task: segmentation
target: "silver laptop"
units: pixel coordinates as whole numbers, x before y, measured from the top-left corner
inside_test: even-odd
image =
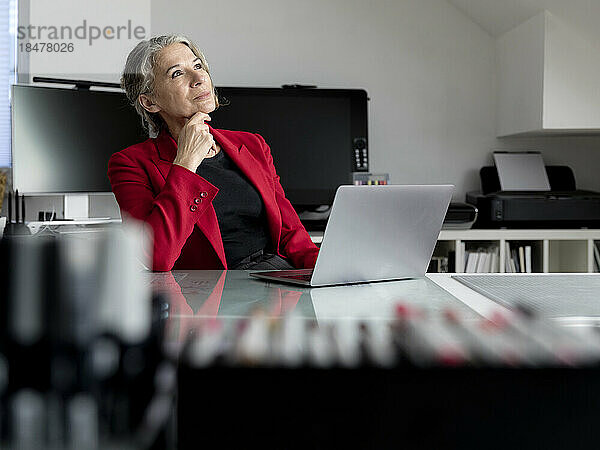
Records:
[[[431,258],[453,191],[453,185],[386,185],[382,186],[340,186],[337,191],[314,269],[251,272],[251,276],[269,280],[308,286],[324,286],[412,278],[424,276]]]

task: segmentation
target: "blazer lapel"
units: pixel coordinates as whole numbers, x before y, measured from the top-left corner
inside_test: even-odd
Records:
[[[177,144],[171,135],[163,129],[155,139],[154,143],[157,149],[158,155],[156,162],[158,168],[165,180],[171,168],[173,160],[174,160],[177,153]]]

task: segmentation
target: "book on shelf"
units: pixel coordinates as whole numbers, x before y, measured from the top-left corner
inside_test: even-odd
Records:
[[[532,249],[530,245],[520,246],[516,246],[513,244],[512,248],[508,241],[505,244],[505,273],[532,273]]]
[[[532,273],[532,263],[531,250],[531,246],[526,246],[524,247],[525,251],[525,272],[528,273]]]
[[[497,272],[499,267],[499,255],[498,248],[494,246],[487,248],[480,248],[473,250],[465,251],[465,258],[464,273],[484,273]]]
[[[519,246],[518,248],[519,262],[520,273],[525,273],[525,261],[524,248],[521,246]]]
[[[498,253],[494,253],[494,255],[491,259],[491,264],[489,272],[494,273],[500,272],[499,271],[499,255]]]
[[[479,273],[483,273],[487,271],[486,267],[488,258],[488,253],[485,252],[481,252],[477,254],[477,263],[476,267],[475,272]]]
[[[510,253],[512,262],[513,264],[513,272],[515,273],[519,273],[521,272],[519,264],[518,251],[516,248],[512,248]]]
[[[479,254],[476,252],[467,252],[466,254],[467,258],[467,262],[465,268],[465,272],[468,273],[475,273],[476,271],[477,263]]]

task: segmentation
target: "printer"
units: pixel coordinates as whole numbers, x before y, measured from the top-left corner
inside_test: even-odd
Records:
[[[481,191],[467,193],[466,202],[476,206],[478,210],[478,217],[472,228],[600,228],[600,193],[586,190],[577,190],[573,171],[568,166],[545,166],[547,176],[550,186],[550,190],[538,191],[501,190],[500,180],[496,166],[486,166],[480,169]]]

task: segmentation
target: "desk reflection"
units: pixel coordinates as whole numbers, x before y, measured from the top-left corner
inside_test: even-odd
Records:
[[[183,342],[193,330],[212,320],[231,328],[236,320],[246,318],[259,311],[269,317],[277,318],[293,312],[297,317],[322,322],[345,319],[369,320],[390,320],[394,318],[396,306],[400,303],[416,307],[434,315],[442,314],[444,309],[451,308],[461,311],[466,318],[476,318],[476,314],[464,304],[429,280],[425,278],[332,287],[312,288],[297,287],[249,278],[248,271],[179,271],[151,274],[151,283],[155,291],[165,293],[171,302],[166,328],[167,342]]]
[[[293,312],[304,318],[316,318],[308,289],[296,289],[281,285],[274,285],[249,278],[246,271],[224,271],[173,272],[152,274],[152,290],[166,295],[170,303],[168,318],[166,324],[166,341],[171,342],[183,342],[197,328],[211,321],[217,321],[228,323],[249,316],[258,310],[270,317],[277,318]]]

